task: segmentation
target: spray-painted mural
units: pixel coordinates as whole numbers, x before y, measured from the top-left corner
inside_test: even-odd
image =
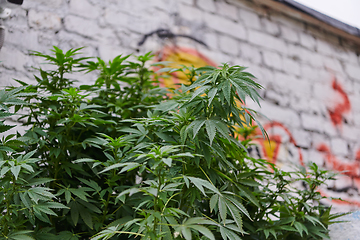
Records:
[[[303,153],[303,149],[298,145],[296,140],[291,132],[282,122],[271,121],[264,123],[264,127],[268,134],[269,139],[265,140],[261,138],[254,140],[255,145],[253,147],[252,154],[269,161],[284,169],[289,169],[297,165],[305,166]],[[356,159],[351,162],[345,162],[336,157],[331,151],[330,147],[323,143],[317,143],[317,150],[323,157],[323,164],[321,167],[338,172],[343,172],[339,178],[343,182],[347,180],[347,186],[338,187],[336,183],[326,189],[318,189],[323,196],[332,197],[331,204],[336,205],[348,205],[360,209],[360,202],[355,195],[354,199],[346,195],[342,198],[344,201],[336,199],[341,192],[347,191],[351,188],[356,194],[360,189],[360,148],[356,154]],[[171,63],[167,66],[177,68],[182,65],[187,66],[199,67],[207,65],[216,66],[216,63],[194,49],[174,45],[163,47],[156,55],[156,61],[166,61]],[[334,128],[341,130],[344,118],[351,110],[351,104],[349,98],[340,82],[334,77],[330,83],[333,90],[340,98],[336,99],[333,106],[327,106],[327,114],[332,123]],[[160,85],[173,88],[178,84],[183,83],[188,83],[184,73],[174,72],[171,78],[161,79]],[[261,135],[260,130],[256,133]]]

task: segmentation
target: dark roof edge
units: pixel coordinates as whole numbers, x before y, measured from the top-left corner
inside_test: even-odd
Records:
[[[360,37],[360,29],[356,28],[357,27],[352,26],[333,18],[328,16],[313,9],[303,5],[293,0],[274,0],[295,9],[311,16],[325,23],[344,31],[350,34],[355,36]]]

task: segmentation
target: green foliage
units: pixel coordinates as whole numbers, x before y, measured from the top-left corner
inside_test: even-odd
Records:
[[[190,70],[191,84],[172,91],[155,86],[159,76],[146,66],[151,57],[149,53],[131,60],[132,56],[119,56],[107,63],[101,59],[77,58],[80,49],[73,49],[65,52],[55,47],[51,56],[36,52],[35,55],[43,58],[53,65],[53,70],[38,69],[40,75],[35,77],[38,85],[30,85],[18,80],[24,86],[0,91],[0,118],[6,118],[22,109],[21,122],[29,128],[23,136],[19,134],[2,137],[0,149],[0,233],[0,239],[94,239],[199,239],[321,239],[328,235],[327,227],[337,215],[330,214],[330,209],[318,203],[322,198],[316,189],[333,176],[313,164],[308,173],[303,169],[292,172],[284,172],[263,160],[251,158],[246,150],[252,142],[247,138],[253,130],[256,112],[241,105],[248,98],[258,103],[260,98],[256,90],[262,88],[243,67],[223,65],[218,68],[206,67]],[[76,87],[70,77],[73,72],[98,72],[98,77],[93,84]],[[13,127],[0,122],[0,131],[4,132]],[[246,139],[240,142],[236,136],[242,132]],[[297,183],[305,183],[306,188],[292,187]]]

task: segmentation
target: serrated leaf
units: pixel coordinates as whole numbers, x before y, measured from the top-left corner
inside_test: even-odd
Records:
[[[206,120],[205,125],[206,123],[206,130],[210,140],[210,145],[212,145],[212,143],[216,134],[216,125],[215,127],[216,123],[214,121],[210,120]]]

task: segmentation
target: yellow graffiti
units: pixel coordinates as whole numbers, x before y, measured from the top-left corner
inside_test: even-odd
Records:
[[[197,51],[193,49],[184,48],[176,47],[164,47],[158,54],[159,61],[167,61],[171,63],[166,67],[175,68],[179,68],[184,65],[185,66],[190,67],[192,66],[196,68],[205,66],[209,65],[214,66],[216,64]],[[185,73],[181,72],[174,72],[170,78],[164,78],[160,81],[162,86],[169,88],[176,88],[178,84],[189,84],[189,81]]]

